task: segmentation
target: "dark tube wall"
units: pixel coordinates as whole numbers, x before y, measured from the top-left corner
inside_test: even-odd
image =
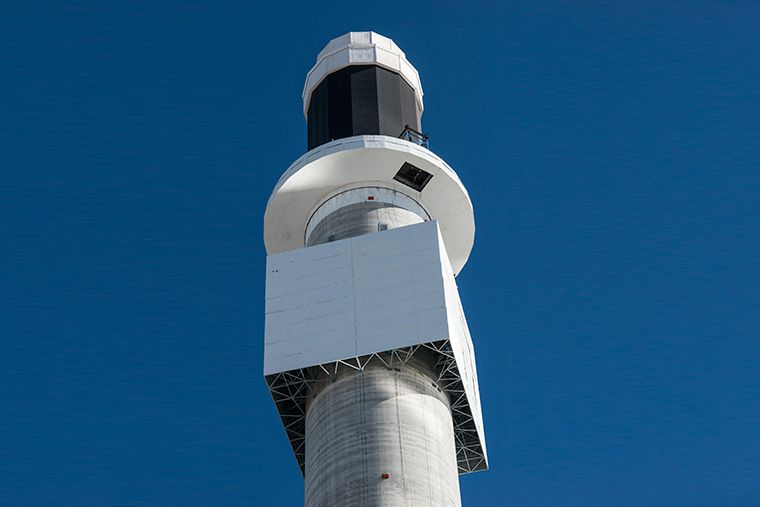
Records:
[[[407,125],[419,131],[421,130],[420,117],[413,88],[399,75],[383,68],[372,65],[348,66],[329,75],[312,92],[307,115],[308,150],[333,140],[352,136],[377,134],[398,137]]]

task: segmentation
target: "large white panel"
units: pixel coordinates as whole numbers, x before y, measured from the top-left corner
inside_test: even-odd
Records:
[[[409,226],[268,256],[267,268],[265,343],[265,375],[442,339],[449,335],[441,258],[445,256],[436,221]]]

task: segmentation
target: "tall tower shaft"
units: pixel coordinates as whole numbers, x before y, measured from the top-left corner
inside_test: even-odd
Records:
[[[468,259],[474,238],[474,215],[468,193],[452,168],[430,150],[422,129],[423,95],[418,73],[394,42],[373,32],[352,32],[333,40],[321,51],[305,82],[303,96],[309,151],[291,165],[276,184],[265,211],[264,236],[267,252],[266,313],[264,375],[305,481],[306,507],[365,506],[460,506],[458,475],[488,468],[473,346],[454,279]]]

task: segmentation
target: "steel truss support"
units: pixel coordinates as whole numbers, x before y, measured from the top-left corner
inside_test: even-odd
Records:
[[[448,395],[451,406],[459,474],[486,469],[486,464],[475,424],[453,351],[448,339],[356,357],[268,375],[266,380],[302,473],[304,473],[305,454],[305,428],[306,402],[319,382],[327,382],[345,370],[363,371],[368,365],[378,363],[389,369],[401,368],[415,356],[425,352],[427,357],[433,356],[433,370],[437,377],[438,387]]]

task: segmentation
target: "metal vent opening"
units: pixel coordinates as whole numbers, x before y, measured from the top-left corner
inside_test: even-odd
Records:
[[[433,175],[407,162],[405,162],[394,177],[395,180],[417,191],[422,191],[429,182]]]

